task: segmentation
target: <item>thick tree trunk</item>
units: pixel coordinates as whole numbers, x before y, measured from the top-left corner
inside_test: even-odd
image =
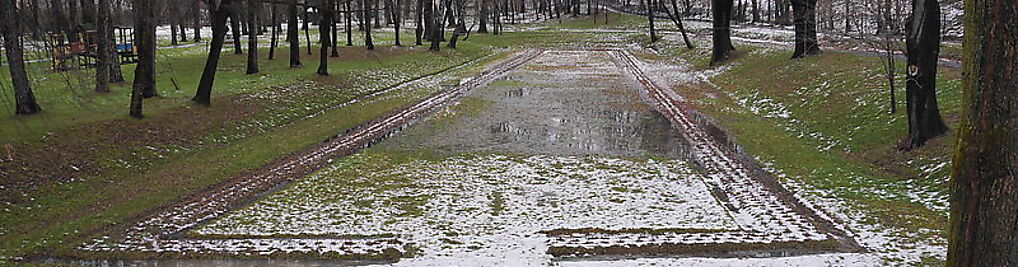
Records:
[[[928,140],[947,132],[947,128],[940,115],[936,95],[936,79],[939,57],[940,35],[940,8],[937,0],[913,0],[913,14],[908,23],[908,34],[906,40],[907,58],[906,103],[909,126],[909,135],[902,144],[902,149],[909,149],[921,146]]]
[[[287,32],[287,39],[289,42],[289,67],[295,67],[302,66],[300,59],[299,33],[298,28],[298,13],[297,0],[290,0],[288,9]]]
[[[259,30],[258,16],[261,4],[254,0],[247,0],[247,14],[248,36],[248,53],[246,74],[252,74],[259,73],[258,58],[258,37],[257,37]]]
[[[148,98],[157,96],[155,77],[155,47],[156,43],[155,26],[155,5],[154,0],[134,0],[134,5],[136,44],[138,55],[138,62],[134,73],[134,77],[130,113],[131,117],[142,118],[142,98]]]
[[[22,21],[15,0],[0,0],[1,7],[0,12],[0,32],[2,32],[4,46],[13,87],[15,94],[15,113],[25,115],[37,113],[42,110],[36,101],[29,81],[25,67],[22,43],[22,36],[23,29],[20,25]]]
[[[478,13],[479,27],[476,33],[488,33],[488,18],[490,11],[490,0],[477,0],[479,7],[479,15]]]
[[[428,19],[428,27],[430,30],[430,37],[431,45],[429,49],[431,51],[439,51],[442,38],[442,33],[439,28],[442,23],[441,20],[441,16],[437,12],[438,6],[437,8],[433,1],[428,1],[429,3],[427,8],[429,9],[430,19]]]
[[[212,88],[215,80],[216,72],[224,43],[227,29],[227,19],[231,17],[231,13],[232,9],[230,0],[222,0],[218,6],[210,6],[212,23],[212,39],[208,56],[195,96],[192,100],[201,105],[209,106],[211,97]]]
[[[1018,2],[1011,0],[965,0],[966,17],[965,36],[963,119],[958,131],[959,138],[953,164],[950,222],[948,242],[947,266],[1018,266],[1018,209],[1018,142],[1018,52],[1018,8]]]
[[[818,43],[816,29],[816,6],[817,0],[791,0],[793,12],[795,33],[795,44],[792,58],[800,58],[806,56],[819,54],[821,51]]]
[[[711,64],[713,65],[725,61],[728,57],[728,55],[733,48],[730,36],[730,23],[733,4],[733,0],[712,0],[712,9],[713,31],[712,38],[713,44]]]
[[[111,11],[110,0],[99,0],[97,10],[97,15],[96,36],[97,42],[96,51],[98,60],[96,67],[96,86],[95,91],[100,92],[110,92],[109,88],[111,65],[110,60],[116,60],[115,56],[111,55],[113,50],[112,38],[109,34],[109,28],[112,27],[111,18]]]
[[[332,6],[334,5],[333,0],[320,0],[320,8],[319,8],[321,16],[319,25],[320,35],[320,64],[316,74],[323,75],[329,75],[328,70],[328,54],[331,43],[331,28],[333,25],[333,15]]]

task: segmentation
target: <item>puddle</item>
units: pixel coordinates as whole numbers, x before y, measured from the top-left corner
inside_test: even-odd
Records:
[[[547,53],[533,61],[530,65],[512,73],[502,82],[474,90],[465,95],[462,101],[482,101],[490,104],[479,111],[473,111],[469,115],[455,114],[450,118],[426,121],[400,133],[398,137],[387,140],[377,146],[387,150],[432,150],[447,154],[474,152],[492,152],[517,154],[576,155],[593,155],[623,157],[653,157],[680,158],[688,151],[689,144],[668,120],[641,99],[639,83],[626,76],[619,75],[619,67],[609,57],[587,52],[583,58],[568,52]],[[456,113],[458,107],[452,107],[449,112]]]

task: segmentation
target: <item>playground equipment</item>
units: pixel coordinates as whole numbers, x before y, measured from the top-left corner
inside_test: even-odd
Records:
[[[63,33],[48,33],[46,42],[50,49],[50,56],[52,64],[52,69],[56,71],[63,71],[75,69],[81,69],[94,68],[99,62],[97,47],[98,42],[97,33],[94,29],[88,29],[70,36]],[[121,27],[118,26],[114,28],[114,35],[111,40],[114,44],[115,51],[118,60],[120,64],[137,63],[137,52],[133,42],[133,28]]]

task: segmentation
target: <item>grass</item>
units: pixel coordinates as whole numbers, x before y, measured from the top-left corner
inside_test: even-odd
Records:
[[[378,47],[379,52],[354,52],[363,48],[354,47],[342,50],[345,55],[355,55],[334,60],[330,66],[332,77],[320,78],[311,74],[317,62],[304,58],[306,67],[290,70],[285,64],[285,55],[274,61],[262,61],[262,72],[269,73],[270,78],[243,75],[244,56],[225,54],[217,80],[213,107],[208,109],[192,108],[186,99],[189,93],[166,89],[168,76],[176,76],[185,81],[198,73],[191,67],[204,57],[189,55],[186,49],[165,52],[160,67],[171,64],[178,68],[160,75],[163,97],[148,101],[147,119],[139,121],[124,118],[113,111],[126,96],[116,94],[117,89],[111,94],[84,94],[74,97],[52,98],[42,103],[50,107],[44,115],[20,117],[12,116],[3,119],[22,122],[33,130],[5,132],[4,143],[36,149],[61,149],[44,140],[50,136],[66,137],[85,135],[80,140],[97,141],[117,130],[87,126],[92,123],[134,126],[179,121],[189,124],[195,121],[220,119],[201,131],[189,132],[189,137],[200,141],[182,145],[173,143],[111,144],[82,161],[95,160],[99,173],[81,175],[71,180],[44,184],[16,205],[6,202],[0,217],[0,262],[20,256],[74,254],[71,248],[79,242],[132,219],[140,213],[221,181],[234,175],[262,166],[272,160],[314,144],[327,137],[353,127],[434,92],[438,86],[389,93],[370,101],[331,110],[317,116],[301,119],[304,115],[393,84],[468,61],[492,53],[485,44],[463,42],[459,49],[433,53],[419,49]],[[244,101],[254,102],[256,107],[236,121],[223,120],[213,114],[232,112]],[[153,135],[175,135],[173,124],[149,133]],[[280,92],[290,87],[312,84],[294,93]],[[49,79],[36,79],[37,88],[44,88]],[[57,77],[65,73],[42,73],[46,78]],[[42,90],[37,97],[57,92]],[[33,140],[40,131],[43,141]],[[75,159],[87,156],[71,154]],[[175,150],[167,154],[162,148]],[[477,71],[468,69],[457,73]]]
[[[798,60],[789,60],[790,51],[737,46],[740,50],[724,67],[729,69],[709,79],[712,84],[698,84],[674,88],[681,94],[692,99],[695,108],[711,117],[750,153],[776,172],[779,177],[813,188],[833,193],[832,197],[845,201],[850,207],[865,212],[862,222],[896,230],[912,243],[944,235],[948,213],[937,205],[929,205],[930,198],[946,196],[948,169],[942,165],[938,169],[922,170],[933,164],[949,162],[954,132],[931,141],[924,147],[911,151],[898,151],[897,144],[907,133],[907,120],[903,105],[904,91],[901,84],[896,88],[898,112],[890,115],[885,78],[878,58],[833,52]],[[950,127],[956,126],[960,109],[960,69],[942,67],[938,79],[938,98],[942,115]],[[688,62],[694,70],[708,70],[706,59],[709,47],[701,43],[698,49],[673,48],[665,50],[667,54]],[[911,196],[917,193],[924,194],[917,199]],[[925,261],[939,261],[928,257]]]

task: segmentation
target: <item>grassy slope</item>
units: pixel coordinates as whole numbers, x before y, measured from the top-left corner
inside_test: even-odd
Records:
[[[834,194],[826,197],[842,200],[853,209],[862,210],[865,215],[860,223],[893,229],[908,242],[922,243],[934,236],[943,236],[947,217],[944,207],[953,132],[933,140],[923,148],[908,152],[898,151],[895,145],[907,134],[907,119],[904,111],[903,91],[899,83],[897,114],[888,114],[887,85],[877,58],[832,52],[799,60],[789,60],[790,51],[739,46],[740,51],[726,65],[731,68],[709,79],[714,85],[700,84],[674,88],[691,99],[694,107],[714,119],[735,138],[751,154],[776,171],[779,176],[791,182]],[[956,125],[960,102],[960,69],[942,67],[938,83],[938,96],[942,112],[950,127]],[[676,56],[691,64],[693,69],[708,70],[709,43],[700,43],[697,50],[666,48],[666,55]],[[929,262],[936,262],[934,258],[923,258]]]
[[[25,203],[4,206],[0,219],[0,263],[4,258],[55,250],[64,252],[74,241],[86,238],[100,229],[126,221],[144,211],[220,181],[235,174],[258,167],[274,159],[305,147],[427,95],[436,88],[408,92],[394,92],[384,100],[358,104],[330,111],[310,119],[278,121],[278,114],[253,114],[244,118],[247,124],[259,125],[267,121],[272,122],[257,131],[239,131],[237,122],[225,122],[195,136],[215,144],[188,148],[179,153],[138,160],[120,168],[106,168],[97,176],[43,186]],[[4,143],[47,150],[47,143],[36,139],[41,134],[62,136],[115,134],[99,132],[79,132],[81,126],[96,122],[127,124],[142,124],[184,114],[194,116],[177,120],[203,120],[202,113],[230,112],[217,107],[229,104],[228,96],[270,92],[286,89],[276,85],[299,84],[309,80],[324,85],[310,90],[330,90],[316,95],[319,99],[302,99],[284,94],[271,97],[271,104],[285,104],[262,112],[291,112],[295,115],[305,114],[355,96],[341,88],[362,88],[373,89],[457,64],[491,53],[483,43],[463,42],[460,49],[436,54],[418,48],[407,52],[361,52],[362,48],[346,51],[354,57],[337,59],[330,66],[334,78],[322,79],[313,76],[317,60],[305,56],[305,68],[289,70],[283,55],[273,62],[262,60],[262,71],[272,78],[243,75],[243,56],[225,56],[218,78],[215,99],[221,99],[211,109],[194,114],[180,111],[192,109],[186,100],[189,93],[169,89],[168,75],[196,83],[199,68],[180,66],[203,61],[201,57],[182,55],[163,58],[160,67],[174,63],[173,74],[160,74],[163,97],[148,101],[147,119],[135,123],[125,118],[120,111],[127,98],[116,93],[104,95],[87,93],[91,86],[68,86],[63,90],[87,91],[73,97],[59,98],[60,89],[49,94],[44,90],[38,95],[50,109],[44,115],[25,117],[6,117],[2,119],[21,122],[28,129],[5,133]],[[128,144],[112,148],[114,155],[133,154],[146,150]],[[47,74],[37,81],[37,88],[43,88],[52,77],[65,74]],[[403,42],[412,43],[412,35],[404,34]],[[173,131],[149,133],[155,135],[174,135]],[[394,77],[372,77],[387,73]],[[332,85],[337,87],[338,93],[331,92]],[[295,96],[314,98],[315,94]],[[126,86],[115,91],[126,92]]]

